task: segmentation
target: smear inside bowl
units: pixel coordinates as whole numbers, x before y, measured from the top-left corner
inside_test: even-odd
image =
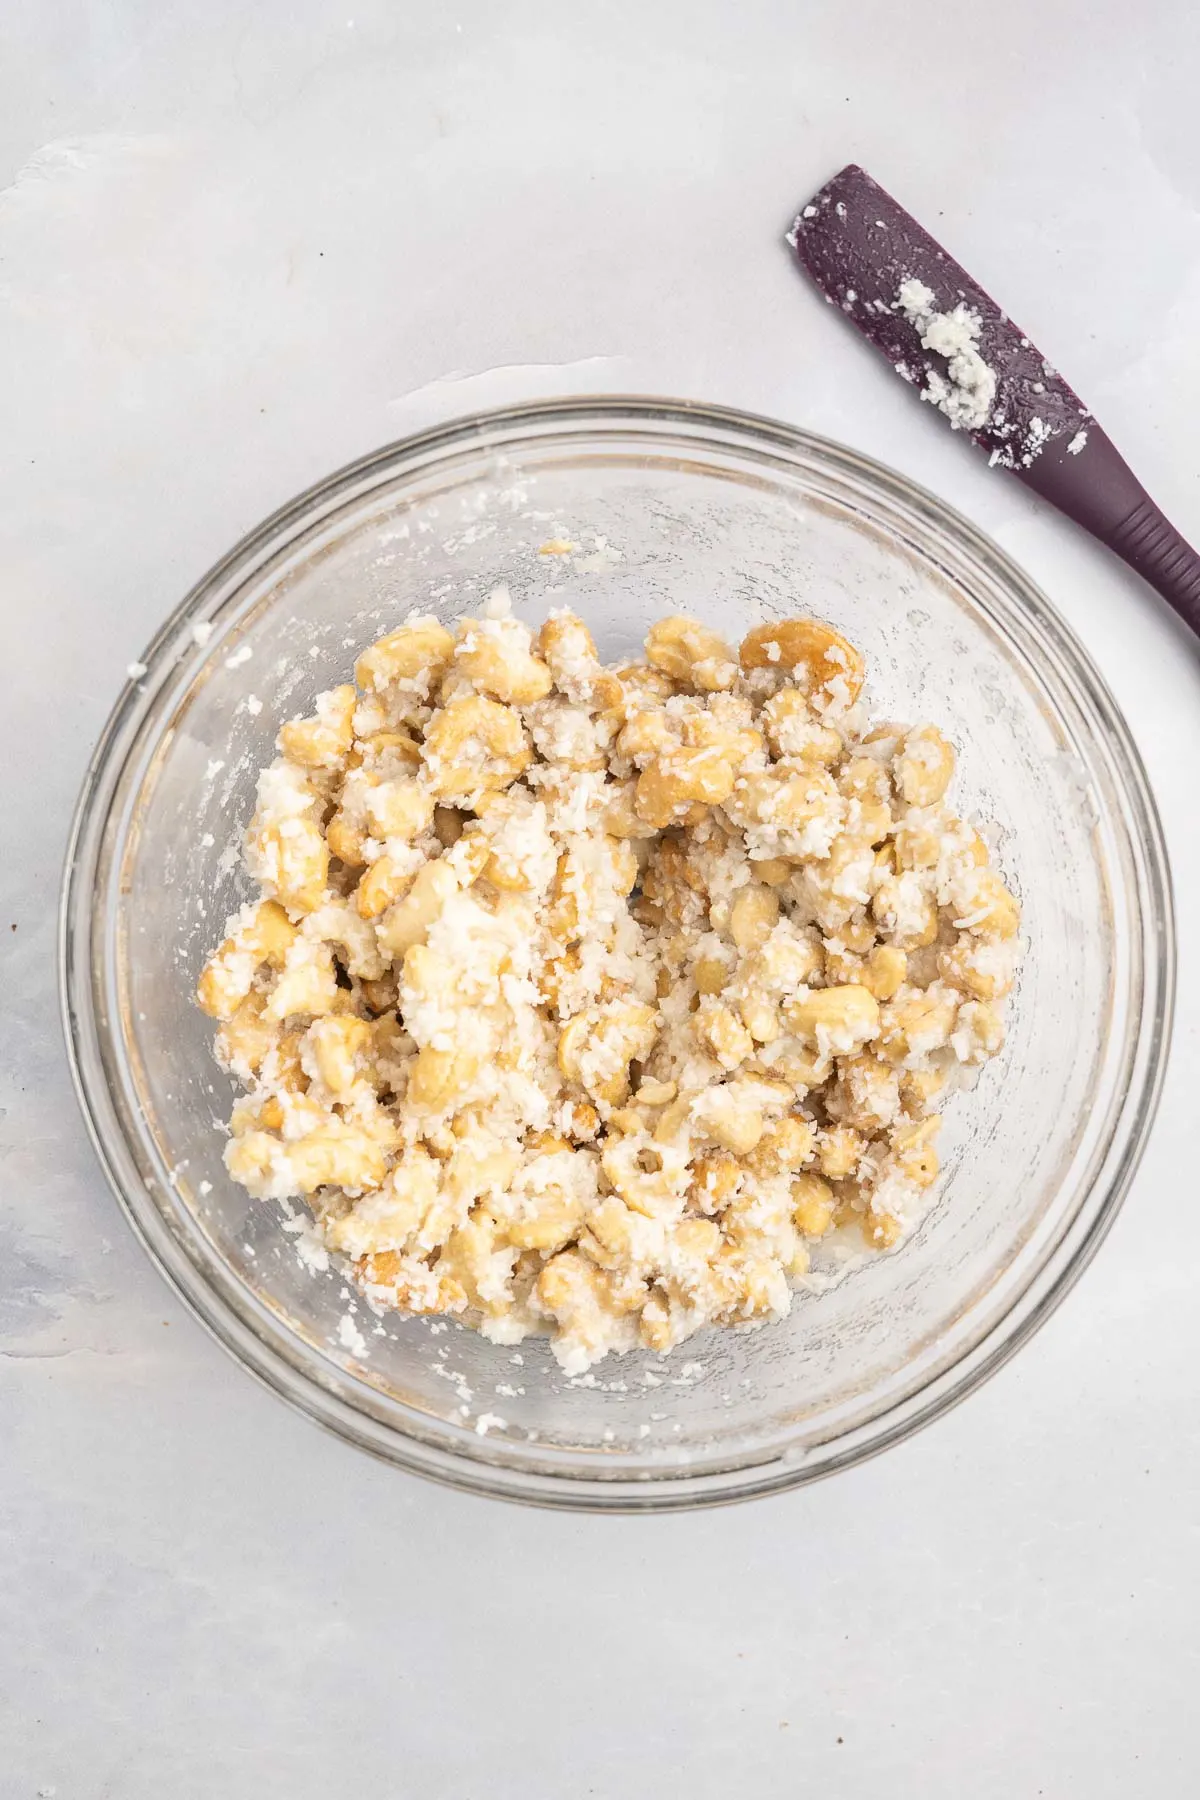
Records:
[[[83,1100],[112,1181],[153,1253],[199,1313],[246,1364],[322,1421],[394,1461],[470,1487],[567,1505],[672,1506],[762,1491],[825,1473],[910,1431],[981,1378],[1036,1325],[1098,1242],[1128,1182],[1154,1105],[1170,1007],[1170,893],[1158,829],[1140,767],[1109,695],[1055,613],[999,551],[930,497],[852,453],[766,422],[662,402],[563,403],[482,418],[388,449],[304,496],[246,541],[196,590],[147,654],[149,672],[114,713],[82,799],[63,915],[67,1021]],[[475,609],[499,581],[531,624],[563,604],[582,614],[605,660],[636,652],[647,626],[667,612],[691,612],[734,639],[758,621],[807,611],[829,619],[865,653],[874,715],[937,721],[959,749],[956,807],[999,828],[998,864],[1022,903],[1027,944],[1002,1056],[947,1107],[939,1198],[913,1239],[819,1291],[799,1292],[787,1321],[745,1333],[706,1332],[666,1358],[635,1352],[569,1380],[540,1341],[499,1347],[452,1323],[373,1316],[296,1216],[248,1198],[227,1178],[220,1158],[232,1087],[213,1062],[211,1026],[191,1002],[197,975],[228,914],[249,896],[239,845],[278,725],[351,672],[356,652],[415,605],[448,619]],[[554,538],[578,546],[565,557],[538,554]]]

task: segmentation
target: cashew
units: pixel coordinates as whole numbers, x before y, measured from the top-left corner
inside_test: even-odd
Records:
[[[518,714],[508,707],[478,694],[453,699],[435,714],[426,729],[424,751],[430,790],[439,801],[450,802],[464,799],[481,790],[506,787],[528,766],[532,755]]]
[[[828,624],[812,619],[794,619],[753,627],[741,644],[740,659],[743,669],[774,668],[789,672],[810,697],[827,702],[836,699],[849,706],[857,699],[864,679],[863,659],[855,647]]]
[[[359,686],[367,690],[379,689],[397,680],[413,681],[423,676],[429,685],[449,662],[454,652],[454,639],[447,629],[432,619],[425,619],[402,627],[379,640],[360,656],[355,666],[355,678]]]

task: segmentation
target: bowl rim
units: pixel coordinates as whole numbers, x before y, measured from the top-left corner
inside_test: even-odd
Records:
[[[1086,648],[1041,589],[993,539],[927,488],[850,446],[775,419],[707,403],[644,395],[577,395],[477,411],[394,441],[336,470],[280,506],[219,559],[170,613],[143,654],[144,675],[132,675],[116,701],[86,767],[67,840],[58,919],[59,1003],[68,1063],[79,1107],[106,1179],[133,1231],[184,1304],[239,1365],[305,1415],[390,1464],[467,1491],[572,1511],[671,1511],[723,1504],[806,1484],[878,1454],[945,1414],[998,1370],[1044,1323],[1087,1267],[1113,1223],[1140,1162],[1159,1103],[1169,1053],[1175,994],[1176,948],[1171,874],[1161,823],[1146,771],[1120,708]],[[774,450],[820,460],[925,516],[1000,582],[1070,673],[1069,686],[1089,703],[1138,829],[1127,840],[1145,896],[1143,979],[1133,1077],[1107,1144],[1122,1143],[1095,1212],[1085,1215],[1105,1176],[1099,1171],[1059,1240],[983,1336],[921,1386],[832,1442],[818,1463],[774,1451],[715,1472],[664,1463],[651,1480],[517,1469],[489,1459],[483,1439],[456,1449],[373,1418],[311,1373],[304,1353],[290,1356],[255,1330],[234,1277],[210,1266],[203,1272],[178,1243],[132,1153],[107,1068],[114,1034],[92,954],[97,884],[113,803],[131,751],[167,687],[179,655],[183,628],[219,619],[268,551],[278,552],[294,532],[373,477],[399,477],[448,453],[566,439],[573,424],[583,431],[688,431],[679,441],[695,446],[708,431],[721,449]]]

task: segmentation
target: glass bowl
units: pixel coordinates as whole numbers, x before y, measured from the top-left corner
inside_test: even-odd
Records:
[[[86,776],[69,850],[60,932],[65,1029],[78,1092],[100,1158],[131,1223],[167,1278],[229,1351],[277,1392],[349,1440],[405,1468],[484,1493],[583,1509],[667,1509],[746,1497],[808,1482],[897,1442],[964,1396],[1030,1336],[1086,1265],[1116,1213],[1142,1151],[1163,1075],[1173,988],[1173,932],[1167,859],[1144,771],[1114,702],[1088,656],[1041,593],[996,546],[931,495],[857,453],[767,419],[637,397],[538,404],[472,417],[379,451],[308,491],[248,536],[187,597],[145,653],[146,672],[121,695]],[[735,640],[754,620],[811,611],[830,619],[866,652],[873,713],[938,721],[959,747],[958,806],[998,827],[999,862],[1022,902],[1028,944],[1003,1055],[947,1108],[944,1175],[934,1207],[912,1239],[820,1292],[800,1293],[788,1320],[753,1332],[705,1332],[668,1357],[634,1353],[567,1380],[540,1340],[498,1347],[454,1323],[373,1316],[280,1207],[252,1201],[224,1175],[221,1153],[232,1088],[212,1059],[212,1026],[191,1001],[203,959],[248,891],[237,849],[278,723],[349,674],[357,650],[415,604],[451,619],[505,581],[523,618],[569,602],[588,622],[606,658],[634,652],[651,620],[673,610],[698,614]],[[559,535],[581,546],[568,557],[538,556],[537,545]]]

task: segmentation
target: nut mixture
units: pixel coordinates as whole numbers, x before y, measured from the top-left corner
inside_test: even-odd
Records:
[[[231,1117],[227,1170],[255,1197],[305,1197],[326,1246],[345,1257],[374,1305],[460,1317],[500,1343],[547,1331],[568,1373],[640,1344],[661,1353],[707,1324],[746,1326],[785,1316],[815,1241],[833,1232],[885,1250],[918,1218],[937,1171],[938,1097],[956,1071],[994,1056],[1004,1040],[1000,1004],[1013,979],[1020,915],[979,834],[945,804],[955,753],[934,725],[866,724],[861,654],[826,623],[801,618],[755,626],[736,651],[695,619],[665,617],[647,633],[644,661],[602,667],[587,627],[569,611],[553,612],[534,637],[498,590],[478,620],[414,616],[359,656],[354,677],[279,731],[277,759],[262,772],[244,858],[263,895],[236,915],[199,981],[198,1003],[219,1022],[217,1056],[248,1090]]]

